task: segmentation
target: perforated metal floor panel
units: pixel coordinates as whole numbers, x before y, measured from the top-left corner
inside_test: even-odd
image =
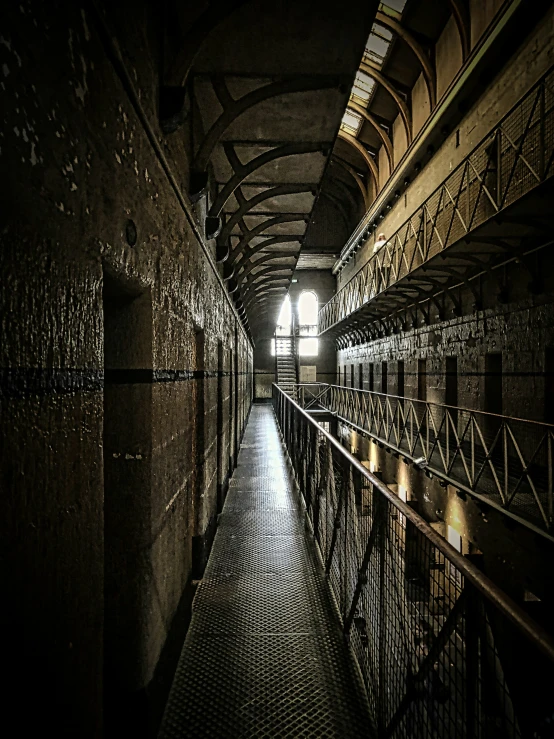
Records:
[[[254,406],[218,529],[206,571],[194,599],[193,614],[159,735],[160,739],[191,737],[370,737],[370,724],[367,704],[359,676],[343,640],[335,610],[319,561],[315,558],[304,521],[304,515],[286,464],[272,410],[269,406]]]

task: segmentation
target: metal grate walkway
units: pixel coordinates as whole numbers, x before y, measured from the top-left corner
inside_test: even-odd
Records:
[[[181,656],[161,728],[160,739],[188,737],[360,737],[371,735],[368,709],[359,675],[345,646],[323,571],[304,526],[304,514],[289,472],[271,406],[253,407],[205,575],[194,598],[192,621]]]

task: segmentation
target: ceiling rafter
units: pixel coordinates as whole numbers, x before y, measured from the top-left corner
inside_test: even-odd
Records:
[[[334,160],[348,172],[352,176],[361,192],[364,202],[365,211],[368,210],[371,204],[369,194],[364,184],[362,179],[352,166],[343,160],[339,157],[335,155]]]
[[[247,163],[239,166],[230,179],[224,186],[215,199],[210,209],[209,214],[209,218],[219,218],[221,212],[225,204],[241,183],[250,175],[258,169],[271,162],[288,156],[301,155],[322,152],[326,152],[330,146],[330,142],[317,142],[309,143],[306,142],[302,143],[290,143],[278,146],[274,149],[264,152]]]
[[[345,82],[336,77],[328,78],[315,75],[313,76],[305,76],[273,82],[250,92],[236,100],[230,96],[224,82],[223,78],[214,78],[212,82],[215,91],[224,106],[224,111],[207,132],[199,148],[194,160],[193,169],[198,172],[203,172],[206,168],[215,147],[228,127],[241,115],[248,110],[258,104],[272,98],[287,94],[335,89]],[[221,95],[222,87],[226,90],[227,95]]]
[[[244,269],[236,278],[239,282],[246,277],[257,267],[268,262],[278,259],[283,259],[294,260],[295,265],[298,259],[298,254],[289,254],[278,252],[271,252],[246,265]],[[283,266],[289,266],[288,264]]]
[[[287,291],[290,280],[286,279],[286,284],[276,284],[270,281],[269,286],[264,286],[260,294],[257,290],[248,294],[244,300],[244,305],[247,311],[255,301],[257,303],[261,302],[261,298],[265,296],[270,297],[277,297],[272,294],[278,292],[282,294]]]
[[[289,280],[291,275],[295,267],[277,266],[272,267],[268,267],[258,273],[247,278],[244,282],[240,284],[241,290],[246,291],[270,281],[274,281],[282,278],[283,279]]]
[[[366,109],[354,101],[350,100],[348,106],[361,115],[375,130],[385,147],[390,170],[391,174],[394,168],[394,155],[392,142],[389,136],[379,124],[375,117]]]
[[[230,261],[229,263],[232,269],[230,276],[239,272],[246,262],[255,254],[270,246],[280,243],[300,242],[304,238],[304,234],[300,235],[284,235],[271,237],[257,245],[243,252],[237,262]],[[290,252],[281,252],[285,255],[290,255]]]
[[[354,212],[356,212],[358,208],[358,203],[353,193],[348,185],[342,180],[337,178],[333,178],[332,182],[334,186],[338,189],[339,193],[344,196],[350,205]]]
[[[169,85],[183,87],[185,86],[194,61],[204,42],[212,31],[226,18],[237,9],[250,0],[215,0],[199,17],[185,35],[180,45],[180,49],[169,68],[167,79]]]
[[[469,14],[468,10],[465,4],[462,0],[449,0],[455,22],[459,33],[462,50],[462,60],[465,62],[470,52],[470,46],[471,32]]]
[[[436,71],[424,49],[406,27],[395,19],[384,13],[378,10],[376,16],[376,21],[382,25],[387,27],[403,40],[411,49],[419,61],[427,88],[429,96],[431,110],[436,106]]]
[[[408,145],[411,145],[412,137],[411,114],[408,106],[393,83],[389,80],[373,62],[364,59],[360,66],[360,70],[372,77],[389,93],[396,103],[403,122],[407,138]]]
[[[379,173],[377,165],[373,159],[369,154],[361,142],[360,142],[352,135],[344,131],[339,130],[338,137],[347,143],[357,151],[360,153],[373,177],[375,182],[376,190],[379,190]]]
[[[335,206],[343,220],[348,229],[349,221],[348,214],[344,205],[340,198],[327,191],[321,193],[321,198],[326,199]]]
[[[306,223],[308,219],[308,214],[293,214],[285,215],[283,214],[270,218],[259,224],[254,228],[248,231],[242,236],[237,244],[230,252],[230,257],[233,262],[238,254],[243,252],[250,242],[250,241],[263,233],[267,229],[280,224],[296,222],[302,222]]]
[[[220,235],[220,239],[224,240],[229,237],[232,229],[240,220],[245,215],[254,207],[268,199],[285,195],[294,194],[311,193],[315,195],[317,186],[295,185],[278,185],[256,195],[251,198],[240,203],[239,209],[235,211],[223,227]],[[237,192],[243,196],[242,191],[238,187]]]

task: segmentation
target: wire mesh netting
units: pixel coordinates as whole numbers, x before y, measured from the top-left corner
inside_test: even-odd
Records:
[[[419,516],[358,463],[289,397],[274,386],[274,408],[314,532],[315,539],[352,649],[360,666],[379,737],[511,739],[551,736],[552,714],[551,691],[554,680],[554,647],[551,640],[526,615],[432,530]]]
[[[341,420],[404,455],[407,461],[421,460],[428,470],[463,490],[483,497],[490,502],[523,518],[546,530],[551,529],[554,504],[553,477],[554,425],[513,418],[340,386],[322,385],[312,390],[298,386],[308,408],[312,397],[319,407],[328,410]]]

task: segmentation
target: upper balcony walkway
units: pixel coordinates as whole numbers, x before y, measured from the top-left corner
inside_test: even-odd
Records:
[[[525,260],[526,255],[551,241],[551,188],[554,171],[554,71],[550,70],[490,132],[411,216],[359,270],[319,312],[319,333],[338,336],[365,328],[369,322],[389,317],[400,309],[415,304],[434,303],[440,317],[445,317],[447,299],[455,316],[461,312],[460,290],[465,286],[474,293],[476,308],[482,302],[476,277],[512,259]],[[540,291],[541,276],[530,269],[532,289]]]
[[[551,688],[554,672],[554,644],[548,635],[373,475],[369,473],[284,392],[274,385],[274,408],[254,406],[208,564],[193,603],[193,614],[160,732],[161,739],[183,737],[388,737],[397,739],[547,738],[552,713]]]
[[[297,385],[295,392],[301,406],[307,410],[325,409],[357,431],[371,438],[408,462],[416,465],[449,484],[551,538],[553,534],[554,490],[554,426],[543,423],[341,386],[323,384]]]

